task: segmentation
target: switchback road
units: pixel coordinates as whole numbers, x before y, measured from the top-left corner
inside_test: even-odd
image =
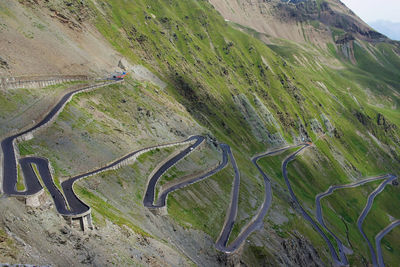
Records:
[[[334,262],[334,265],[339,266],[343,266],[348,264],[347,259],[343,261],[339,258],[331,241],[330,240],[321,228],[312,218],[305,210],[299,202],[291,186],[287,173],[287,166],[289,162],[295,159],[296,155],[300,153],[304,149],[310,146],[309,144],[303,144],[303,146],[283,161],[282,168],[283,176],[289,191],[289,193],[292,199],[300,209],[300,212],[304,219],[311,223],[314,228],[320,235],[328,246],[329,250]]]
[[[264,184],[264,200],[260,208],[255,216],[243,229],[236,238],[230,245],[227,245],[229,238],[230,233],[232,229],[222,230],[225,231],[230,231],[229,235],[225,235],[223,240],[221,235],[216,244],[216,248],[226,253],[231,253],[236,251],[253,232],[259,229],[263,226],[263,221],[271,205],[272,201],[272,197],[271,180],[264,172],[258,164],[258,160],[264,157],[271,156],[278,154],[296,146],[291,146],[272,151],[263,153],[263,154],[256,156],[251,159],[252,162],[260,173],[263,178]],[[225,224],[226,227],[232,224]]]
[[[35,165],[44,183],[47,187],[55,202],[58,211],[62,214],[69,213],[67,207],[65,200],[61,193],[54,184],[51,174],[48,160],[40,157],[28,157],[17,159],[14,146],[17,140],[25,140],[33,137],[33,133],[42,127],[46,126],[53,121],[75,94],[88,91],[115,83],[120,82],[121,81],[114,81],[108,82],[99,83],[82,87],[74,91],[66,93],[62,98],[48,113],[45,117],[32,127],[26,130],[8,137],[1,141],[1,146],[3,157],[3,193],[10,196],[30,196],[39,193],[43,188],[32,166]],[[25,183],[25,191],[18,191],[16,187],[18,178],[17,164],[20,164]],[[72,210],[74,207],[72,204]]]
[[[186,144],[191,144],[157,169],[149,181],[143,201],[144,206],[151,208],[158,208],[165,207],[168,194],[189,185],[203,180],[217,173],[227,166],[229,159],[235,174],[232,188],[231,199],[225,222],[215,246],[218,250],[228,253],[235,252],[244,242],[250,234],[261,227],[263,220],[271,205],[272,197],[271,182],[269,178],[262,170],[257,162],[260,158],[277,154],[295,146],[283,148],[256,156],[251,160],[263,178],[265,194],[264,200],[256,215],[242,230],[234,241],[228,246],[227,244],[237,217],[240,180],[240,173],[231,149],[227,144],[220,144],[223,158],[219,165],[207,172],[196,177],[179,182],[160,193],[156,204],[154,204],[155,188],[158,181],[167,170],[185,157],[204,142],[205,136],[193,136],[183,141],[144,148],[130,153],[104,166],[68,179],[61,183],[61,189],[56,186],[50,170],[51,168],[48,159],[40,157],[30,157],[18,158],[15,151],[15,142],[31,138],[37,130],[51,123],[75,94],[119,82],[119,80],[100,83],[94,85],[86,86],[65,94],[62,98],[49,112],[45,117],[32,127],[26,130],[8,137],[1,141],[1,147],[3,155],[3,190],[6,195],[13,196],[30,196],[40,193],[43,189],[38,176],[42,179],[43,183],[49,191],[54,201],[57,211],[64,216],[83,216],[90,212],[90,207],[78,198],[74,192],[73,187],[74,183],[80,179],[108,170],[112,170],[132,162],[140,155],[154,149]],[[380,186],[369,195],[367,203],[357,222],[358,227],[370,249],[374,266],[384,266],[380,243],[381,239],[396,226],[400,224],[399,220],[394,222],[378,234],[375,239],[377,246],[377,257],[371,243],[363,231],[362,224],[370,210],[374,199],[384,188],[390,182],[397,178],[393,175],[389,175],[371,178],[347,185],[331,186],[326,192],[319,194],[316,198],[317,219],[324,229],[335,238],[339,249],[340,259],[338,256],[332,243],[320,227],[302,207],[293,191],[287,175],[287,165],[304,149],[311,145],[301,143],[302,147],[285,159],[282,164],[282,172],[292,200],[297,204],[303,217],[311,223],[327,244],[335,265],[347,265],[348,261],[345,255],[349,251],[332,231],[328,229],[323,219],[320,202],[322,198],[333,193],[336,189],[359,186],[368,182],[380,179],[386,179]],[[16,188],[18,177],[17,167],[19,162],[25,182],[25,190],[20,191]]]
[[[375,197],[383,191],[386,185],[396,179],[397,177],[393,175],[388,175],[387,179],[382,182],[368,197],[366,206],[364,208],[360,216],[357,221],[357,226],[360,232],[367,243],[371,254],[372,262],[373,266],[378,266],[378,263],[376,255],[372,244],[368,238],[363,230],[362,225],[372,206]],[[379,255],[380,258],[382,258],[382,255]],[[380,250],[379,253],[381,252]]]
[[[348,184],[342,185],[336,185],[330,186],[328,190],[324,192],[317,195],[315,200],[316,208],[316,216],[318,221],[327,232],[333,236],[336,241],[341,259],[342,263],[347,261],[345,254],[349,254],[353,251],[350,249],[343,245],[342,241],[327,227],[323,218],[322,208],[321,205],[321,201],[323,198],[328,196],[332,194],[335,190],[347,188],[354,188],[362,185],[367,183],[382,179],[389,178],[389,174],[384,176],[374,177],[365,179],[363,180]]]
[[[166,205],[166,200],[168,196],[168,194],[172,192],[192,184],[196,183],[205,179],[217,173],[227,166],[228,162],[228,151],[226,146],[220,146],[222,149],[223,156],[222,160],[223,161],[218,164],[219,165],[206,173],[201,175],[174,185],[165,190],[161,191],[159,196],[157,200],[157,204],[155,205],[150,205],[150,207],[154,207],[158,208],[165,207]]]

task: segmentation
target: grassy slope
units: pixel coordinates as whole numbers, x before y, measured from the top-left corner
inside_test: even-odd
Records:
[[[196,120],[211,131],[218,139],[231,145],[237,159],[242,175],[238,220],[242,226],[250,219],[263,199],[261,179],[248,160],[252,154],[268,149],[268,145],[256,141],[231,95],[244,94],[252,102],[255,95],[259,97],[281,125],[283,135],[288,142],[293,142],[292,134],[298,134],[300,123],[304,125],[311,138],[316,139],[310,127],[310,119],[317,119],[323,125],[321,114],[328,116],[338,133],[336,137],[332,135],[316,143],[318,150],[313,150],[291,165],[290,173],[298,178],[293,185],[301,201],[311,206],[315,194],[325,190],[330,184],[347,182],[349,175],[366,176],[386,172],[399,172],[396,161],[392,159],[368,137],[367,131],[371,132],[383,143],[394,147],[394,154],[398,156],[399,148],[394,145],[393,136],[398,136],[398,132],[387,132],[376,124],[377,112],[383,113],[388,120],[399,127],[399,108],[392,109],[394,103],[398,108],[399,97],[388,86],[396,87],[397,78],[392,76],[393,68],[399,64],[386,45],[378,46],[374,51],[384,64],[384,70],[378,73],[374,72],[376,64],[361,46],[354,49],[360,66],[346,65],[339,70],[328,67],[320,59],[321,54],[333,63],[335,58],[326,51],[311,47],[303,48],[283,40],[281,45],[268,47],[258,40],[233,28],[205,1],[152,1],[140,0],[133,2],[112,0],[108,1],[97,1],[97,5],[87,2],[97,15],[93,23],[118,51],[134,62],[141,63],[163,76],[168,83],[167,93],[183,105]],[[177,202],[175,196],[170,199],[169,213],[182,223],[189,222],[196,228],[205,229],[208,222],[215,222],[214,213],[207,213],[209,206],[193,208],[195,204],[184,200],[185,206]],[[303,227],[292,217],[285,230],[291,231],[294,225],[299,225],[299,231],[316,243],[320,254],[326,255],[323,244],[308,226]],[[213,178],[223,189],[231,185],[231,173],[228,169]],[[118,112],[117,99],[112,99],[94,108],[107,112]],[[363,114],[368,118],[363,125],[355,116],[356,111]],[[81,109],[82,119],[91,121],[90,116]],[[334,222],[338,220],[332,213],[327,220]],[[219,205],[223,206],[229,197],[225,195]],[[296,60],[294,54],[305,59],[301,63]],[[193,186],[194,190],[203,190],[200,184]],[[128,132],[135,129],[122,125]],[[215,229],[207,232],[215,237]],[[185,197],[184,193],[178,192],[176,196]],[[262,57],[267,61],[268,67],[262,62]],[[100,130],[92,127],[94,134]],[[250,200],[255,200],[257,205],[251,204]],[[188,214],[185,209],[195,210]],[[126,97],[135,99],[135,94]],[[280,200],[281,205],[289,205]],[[343,204],[338,200],[336,206]],[[117,117],[124,114],[112,114]],[[237,225],[234,234],[239,231]],[[368,85],[370,93],[365,89]]]
[[[52,106],[51,105],[62,92],[73,85],[84,83],[84,81],[77,81],[75,82],[70,82],[62,84],[48,86],[44,88],[36,89],[23,89],[23,88],[8,90],[4,90],[0,91],[0,121],[1,125],[0,130],[0,135],[4,135],[8,134],[10,130],[15,130],[25,126],[17,119],[22,116],[29,117],[25,114],[37,114],[41,115],[45,114],[47,110],[42,107]],[[39,118],[31,118],[36,120]]]
[[[146,65],[161,73],[170,85],[168,89],[174,97],[184,105],[199,122],[211,130],[219,140],[229,143],[237,150],[243,183],[241,189],[241,211],[250,206],[245,199],[255,193],[250,190],[257,187],[256,174],[250,170],[248,159],[252,154],[266,149],[266,145],[256,142],[231,98],[231,94],[245,94],[250,100],[256,94],[272,112],[283,126],[285,138],[290,142],[291,138],[290,132],[297,133],[299,122],[303,123],[313,138],[308,121],[315,118],[322,123],[320,113],[326,114],[338,131],[340,138],[329,138],[316,144],[324,159],[317,163],[326,168],[325,179],[317,179],[319,173],[311,171],[304,175],[304,184],[295,184],[302,200],[312,199],[314,194],[324,190],[332,183],[342,183],[346,181],[349,174],[366,176],[393,170],[393,161],[364,134],[368,130],[389,146],[394,142],[376,125],[377,109],[368,105],[369,96],[365,91],[365,83],[371,86],[369,69],[363,69],[348,65],[339,71],[315,64],[315,53],[329,57],[327,52],[303,49],[294,44],[268,48],[259,41],[230,27],[205,1],[170,1],[168,4],[162,1],[138,1],[133,4],[115,0],[109,5],[104,4],[102,8],[106,16],[98,16],[96,23],[99,29],[112,43],[121,52],[132,60]],[[390,71],[385,71],[376,77],[370,89],[377,98],[384,96],[397,103],[398,97],[386,89],[378,92],[379,86],[393,85]],[[370,124],[364,126],[353,114],[358,111],[370,117]],[[393,123],[397,123],[398,110],[381,111]],[[307,65],[299,65],[291,55],[300,54],[307,59]],[[337,161],[337,154],[344,158],[344,162],[355,171],[343,172],[343,164]],[[310,161],[303,161],[301,169],[307,170],[314,164]],[[259,203],[262,190],[255,190],[257,197]],[[261,55],[268,62],[269,70],[262,62]],[[317,189],[307,193],[310,184]],[[322,88],[316,81],[323,83],[327,89]],[[246,222],[239,213],[239,221]],[[360,136],[357,131],[361,132],[365,136]],[[248,212],[242,212],[245,218]],[[365,64],[360,60],[360,65]],[[334,147],[336,152],[332,153]]]

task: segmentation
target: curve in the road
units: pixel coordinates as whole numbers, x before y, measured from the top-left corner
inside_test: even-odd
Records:
[[[85,86],[73,91],[66,93],[56,105],[47,113],[43,119],[33,126],[26,130],[5,138],[1,142],[1,147],[3,155],[3,193],[10,196],[31,196],[36,194],[43,190],[43,188],[32,166],[36,165],[38,171],[44,183],[55,201],[57,209],[60,211],[65,211],[66,209],[65,199],[63,198],[61,193],[54,184],[51,174],[48,160],[40,157],[27,157],[18,159],[15,151],[15,142],[18,140],[25,140],[33,137],[33,133],[39,129],[47,125],[53,121],[75,94],[89,91],[101,87],[116,83],[121,81],[113,81],[109,82],[98,83],[94,85]],[[20,191],[16,188],[18,176],[17,166],[18,162],[20,164],[23,176],[25,180],[25,190]]]
[[[161,191],[157,199],[156,204],[149,205],[151,206],[149,207],[160,208],[165,207],[166,205],[167,198],[170,193],[187,186],[196,183],[205,179],[217,173],[226,167],[228,163],[228,152],[226,148],[227,147],[221,146],[223,155],[222,156],[222,161],[216,167],[209,171],[204,174],[202,174],[193,178],[176,184],[170,187],[169,187],[165,190]]]
[[[384,179],[389,177],[389,175],[380,176],[369,178],[363,180],[348,184],[340,185],[334,185],[329,187],[327,191],[324,192],[317,195],[315,200],[316,208],[316,217],[318,221],[327,232],[333,236],[337,243],[341,260],[343,262],[347,262],[347,259],[345,255],[351,253],[351,249],[350,249],[343,245],[342,241],[328,228],[324,221],[322,209],[321,204],[321,200],[325,197],[329,196],[335,191],[339,189],[350,188],[354,188],[373,181]]]
[[[364,208],[357,221],[357,226],[364,239],[367,243],[371,254],[372,262],[373,266],[378,266],[378,261],[372,244],[368,238],[363,230],[362,225],[372,206],[374,200],[376,196],[382,192],[388,183],[392,182],[392,181],[398,177],[395,176],[390,174],[387,179],[380,184],[368,197],[366,205]]]
[[[15,152],[15,144],[16,140],[23,140],[33,137],[33,133],[53,121],[75,94],[88,91],[97,88],[120,82],[122,80],[116,80],[83,87],[65,94],[61,99],[48,113],[45,117],[32,127],[20,133],[13,135],[2,140],[1,145],[3,156],[3,190],[6,195],[13,196],[31,196],[36,194],[44,189],[40,182],[38,175],[42,178],[43,183],[49,191],[54,201],[57,211],[64,216],[82,216],[90,212],[90,207],[78,198],[73,189],[73,186],[76,181],[98,173],[116,168],[133,161],[140,155],[151,150],[189,143],[196,142],[185,150],[180,153],[176,158],[183,158],[193,149],[199,145],[204,141],[204,137],[200,136],[193,136],[183,141],[159,145],[141,149],[130,153],[104,166],[88,172],[73,177],[61,183],[62,191],[55,185],[48,159],[39,157],[26,157],[18,159],[25,182],[25,191],[18,191],[16,188],[18,174],[17,169],[17,156]],[[35,172],[33,165],[35,165],[38,173]]]
[[[216,248],[219,250],[224,251],[225,249],[234,225],[236,219],[238,208],[239,191],[240,183],[240,173],[236,163],[236,161],[231,151],[230,147],[226,144],[231,164],[234,170],[235,175],[232,189],[230,205],[227,213],[225,222],[219,237],[216,243]]]
[[[379,267],[383,267],[385,266],[384,262],[383,253],[382,255],[381,241],[383,238],[385,236],[397,226],[399,226],[400,224],[400,220],[395,220],[397,221],[394,221],[385,228],[380,232],[376,235],[375,239],[375,243],[377,252],[377,263]]]
[[[333,259],[334,265],[339,266],[344,266],[348,264],[346,258],[346,261],[342,261],[338,256],[335,249],[333,244],[321,228],[312,218],[305,210],[299,202],[292,188],[289,180],[287,174],[287,166],[289,162],[295,159],[296,155],[300,153],[304,149],[311,145],[307,143],[302,145],[302,147],[285,159],[282,165],[282,171],[284,179],[289,191],[289,193],[292,199],[300,209],[300,212],[304,219],[311,223],[314,228],[320,235],[324,240],[328,247],[331,255]]]
[[[264,218],[270,208],[272,199],[271,184],[269,177],[263,172],[257,161],[261,158],[277,154],[296,146],[291,146],[268,152],[262,154],[254,157],[251,160],[263,178],[265,186],[265,197],[263,203],[258,211],[256,216],[247,224],[231,244],[227,245],[231,233],[236,219],[238,208],[238,204],[240,181],[240,173],[230,147],[226,144],[219,144],[223,154],[223,158],[219,165],[206,173],[178,183],[160,192],[155,205],[154,202],[155,188],[157,183],[170,167],[171,167],[184,157],[182,155],[178,155],[164,163],[150,178],[143,202],[144,206],[151,208],[161,208],[166,207],[166,201],[168,194],[189,185],[203,180],[215,174],[225,168],[229,159],[235,172],[235,176],[232,188],[231,200],[225,222],[219,237],[216,242],[215,247],[219,250],[226,253],[231,253],[235,251],[240,247],[250,234],[261,227]],[[196,143],[184,151],[191,151],[197,147]]]
[[[150,179],[148,183],[144,197],[143,204],[145,207],[152,208],[157,208],[158,206],[153,204],[155,195],[155,188],[158,181],[165,172],[170,168],[189,154],[200,145],[206,139],[202,136],[195,136],[190,138],[195,141],[195,143],[191,145],[172,158],[167,161],[167,162],[157,169]]]
[[[32,175],[27,177],[33,178],[33,180],[27,179],[26,182],[26,191],[19,191],[16,189],[17,177],[17,159],[14,147],[16,140],[22,140],[30,137],[35,131],[51,122],[56,117],[75,94],[88,91],[92,89],[112,84],[116,82],[106,82],[99,84],[90,86],[86,86],[65,94],[62,98],[49,112],[43,119],[29,129],[8,137],[2,140],[1,145],[3,156],[3,190],[5,194],[12,196],[31,195],[41,190],[41,186],[37,179],[34,179]],[[26,173],[30,173],[29,169]]]
[[[260,155],[256,156],[251,159],[252,162],[260,173],[263,178],[264,182],[264,200],[260,208],[255,216],[243,229],[236,238],[230,245],[227,245],[229,234],[225,239],[219,238],[216,245],[217,249],[226,253],[231,253],[236,251],[253,232],[262,227],[264,218],[266,215],[271,205],[272,199],[271,181],[269,177],[265,173],[258,164],[258,160],[264,157],[275,155],[284,151],[291,148],[295,147],[297,146],[290,146],[288,147],[282,148],[272,151],[266,152]]]

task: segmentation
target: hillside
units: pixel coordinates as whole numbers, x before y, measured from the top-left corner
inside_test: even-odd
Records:
[[[333,185],[356,183],[370,177],[400,173],[400,44],[375,31],[337,0],[278,1],[236,0],[211,1],[89,0],[81,1],[8,0],[0,2],[0,78],[49,79],[76,74],[90,76],[66,82],[60,78],[57,84],[22,88],[0,87],[0,133],[2,139],[35,126],[66,93],[96,84],[116,70],[125,70],[129,74],[123,81],[74,95],[52,121],[28,138],[16,141],[16,154],[18,158],[38,156],[49,160],[55,187],[60,188],[69,178],[104,166],[134,151],[145,148],[183,141],[190,136],[204,135],[205,141],[197,148],[189,150],[183,143],[168,147],[155,148],[119,166],[77,181],[74,190],[78,197],[89,206],[94,228],[82,232],[76,220],[64,220],[53,202],[54,196],[44,190],[38,207],[29,207],[15,197],[2,195],[0,209],[0,262],[64,266],[68,264],[78,265],[227,266],[328,266],[336,263],[327,244],[331,242],[335,252],[341,245],[317,219],[316,197]],[[346,256],[351,266],[362,266],[373,262],[371,251],[357,224],[369,196],[384,181],[380,178],[356,187],[338,190],[321,200],[325,224],[351,252]],[[400,218],[400,213],[394,204],[400,201],[397,181],[391,181],[377,196],[363,223],[363,230],[375,249],[375,238],[380,231]],[[228,145],[234,158],[218,172],[169,194],[166,207],[161,210],[148,208],[143,204],[150,180],[165,163],[187,150],[184,158],[165,170],[155,188],[156,197],[164,189],[207,173],[223,161],[224,145]],[[257,218],[270,195],[272,201],[262,221],[233,254],[217,248],[234,203],[235,187],[237,191],[237,212],[227,247]],[[395,228],[382,239],[382,254],[387,265],[393,267],[400,259],[400,228]],[[267,180],[251,161],[252,156],[284,148],[288,149],[257,160]],[[302,145],[304,149],[287,166],[288,180],[281,163]],[[17,167],[18,190],[26,189],[21,167]],[[6,154],[3,146],[1,171],[4,191]],[[305,218],[304,211],[316,222],[317,228]]]

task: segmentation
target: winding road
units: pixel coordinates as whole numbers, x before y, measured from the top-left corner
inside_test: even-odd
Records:
[[[381,245],[381,241],[386,234],[387,234],[395,228],[395,227],[400,225],[400,220],[396,220],[390,224],[380,232],[376,235],[375,239],[375,243],[377,252],[377,258],[378,256],[377,263],[379,267],[383,267],[385,266],[383,257]]]
[[[45,117],[32,127],[26,130],[11,136],[7,137],[1,141],[1,147],[3,155],[3,193],[10,196],[29,196],[34,195],[43,190],[43,188],[32,166],[32,165],[36,165],[38,171],[55,202],[57,209],[61,214],[66,215],[74,213],[74,209],[78,210],[82,209],[81,205],[74,206],[74,199],[71,197],[71,205],[69,205],[72,210],[68,210],[64,197],[54,184],[50,169],[48,160],[40,157],[26,157],[18,160],[25,180],[25,191],[18,191],[16,187],[18,178],[17,163],[17,157],[15,151],[15,142],[18,140],[26,140],[33,137],[34,133],[41,128],[49,124],[53,121],[75,94],[89,91],[101,87],[110,85],[122,81],[112,81],[110,82],[104,82],[82,87],[76,90],[66,93],[61,99],[48,113]],[[85,205],[87,209],[89,207]]]
[[[303,144],[303,146],[284,160],[282,167],[283,176],[289,191],[290,195],[292,199],[300,209],[300,212],[304,219],[311,223],[314,228],[320,235],[328,246],[331,255],[336,266],[340,266],[349,265],[346,256],[343,260],[339,258],[333,245],[330,240],[321,228],[312,218],[305,210],[299,202],[292,188],[289,180],[287,174],[287,166],[289,162],[295,159],[296,155],[300,153],[304,149],[310,146],[310,144]]]
[[[323,218],[323,216],[321,204],[321,200],[325,197],[329,196],[330,195],[336,190],[346,188],[354,188],[362,185],[367,183],[382,179],[388,178],[390,176],[388,175],[384,175],[386,176],[381,176],[377,177],[369,178],[363,180],[348,184],[342,185],[338,185],[330,186],[328,190],[324,192],[317,195],[315,200],[316,208],[316,217],[318,221],[327,232],[333,236],[337,243],[339,252],[341,259],[342,262],[347,262],[347,258],[346,258],[345,254],[351,254],[352,250],[343,245],[342,241],[327,227]]]
[[[266,187],[266,194],[264,203],[256,219],[252,221],[231,245],[227,248],[227,243],[237,216],[240,181],[240,174],[234,157],[229,146],[225,144],[220,144],[223,154],[223,159],[217,167],[202,175],[175,185],[162,192],[159,197],[156,205],[153,204],[156,184],[163,174],[171,167],[185,157],[204,142],[205,138],[201,136],[192,136],[184,141],[145,148],[130,153],[100,168],[77,175],[62,182],[60,189],[55,185],[48,159],[40,157],[28,157],[18,158],[15,151],[15,142],[30,139],[37,130],[51,123],[58,115],[75,94],[88,91],[96,88],[109,85],[121,81],[110,81],[90,86],[86,86],[65,94],[57,104],[47,113],[43,119],[29,129],[3,139],[1,145],[3,156],[3,190],[6,195],[13,196],[23,196],[28,197],[39,193],[44,190],[39,177],[52,196],[56,209],[61,215],[74,217],[83,216],[91,212],[90,207],[77,197],[73,189],[74,183],[79,180],[105,171],[115,169],[134,160],[141,154],[154,149],[187,143],[191,145],[159,167],[149,181],[143,202],[144,206],[151,208],[158,208],[166,205],[166,199],[169,193],[207,178],[225,168],[229,159],[234,169],[235,175],[232,191],[231,203],[225,224],[216,245],[221,251],[232,252],[238,248],[248,236],[252,232],[258,228],[271,204],[271,188],[269,179],[257,164],[258,158],[283,151],[282,149],[253,158],[253,162],[263,176]],[[26,189],[22,191],[17,190],[18,171],[16,167],[20,164]]]
[[[112,162],[107,165],[71,178],[61,183],[62,192],[55,184],[51,172],[50,164],[48,159],[40,157],[26,157],[18,159],[24,179],[26,189],[22,191],[17,190],[18,171],[17,170],[17,156],[15,152],[15,142],[18,140],[25,140],[33,137],[33,133],[39,129],[49,124],[53,121],[75,94],[92,90],[101,87],[120,82],[122,80],[116,80],[83,87],[71,92],[66,93],[62,98],[48,113],[43,119],[29,129],[17,134],[13,135],[2,140],[1,145],[3,156],[3,193],[10,196],[23,196],[28,197],[37,194],[44,189],[33,167],[34,164],[44,184],[49,191],[54,201],[57,210],[61,215],[77,217],[90,213],[90,207],[78,198],[74,192],[73,185],[77,180],[109,170],[116,168],[135,159],[140,155],[154,149],[178,145],[197,141],[193,146],[195,147],[203,141],[205,137],[197,136],[189,137],[187,140],[140,149]],[[185,150],[179,155],[183,157],[191,150],[189,147],[189,151]]]
[[[340,239],[327,227],[324,221],[322,212],[321,203],[321,199],[332,194],[336,190],[346,188],[354,188],[362,185],[368,183],[375,181],[385,179],[369,196],[367,200],[367,203],[359,217],[357,221],[357,226],[364,239],[367,243],[371,254],[372,262],[373,266],[378,266],[377,256],[371,243],[362,229],[362,225],[372,206],[375,197],[381,192],[382,192],[386,185],[398,177],[390,174],[380,176],[369,178],[363,180],[357,181],[353,183],[341,185],[330,186],[328,190],[324,192],[317,195],[315,203],[316,203],[316,216],[318,221],[335,239],[338,245],[339,251],[341,254],[342,260],[345,256],[344,253],[351,253],[351,250],[345,247],[342,243]],[[380,251],[377,249],[378,258],[381,258],[383,264],[383,258]],[[380,263],[379,266],[383,266]],[[379,233],[377,237],[379,238]]]
[[[268,152],[266,152],[251,159],[252,162],[263,177],[265,188],[265,197],[263,203],[258,211],[256,216],[246,225],[236,238],[229,246],[227,244],[237,217],[240,182],[240,173],[230,147],[226,144],[219,144],[223,154],[223,158],[219,165],[208,172],[187,180],[182,181],[167,189],[160,192],[156,204],[154,204],[155,189],[158,182],[166,171],[184,157],[191,151],[199,146],[202,140],[198,135],[198,141],[194,144],[162,165],[150,178],[143,202],[144,206],[151,208],[161,208],[166,207],[166,201],[168,194],[174,191],[203,180],[217,173],[227,166],[229,158],[235,174],[232,190],[230,204],[224,225],[218,238],[215,245],[216,249],[226,253],[230,253],[234,252],[240,247],[250,234],[261,227],[264,219],[271,205],[272,197],[271,183],[269,178],[262,170],[257,161],[261,158],[274,155],[297,146],[291,146]]]
[[[184,180],[160,192],[155,205],[154,201],[156,184],[172,165],[173,166],[201,145],[205,141],[205,137],[197,135],[190,137],[183,141],[153,146],[132,152],[104,166],[73,177],[62,182],[60,189],[55,185],[48,159],[40,157],[27,157],[19,158],[16,153],[15,145],[17,141],[26,140],[33,138],[34,133],[41,128],[51,123],[58,115],[75,94],[120,82],[120,79],[82,87],[74,91],[66,93],[62,98],[48,113],[45,117],[36,124],[28,129],[5,138],[0,142],[3,155],[3,193],[10,196],[33,196],[44,190],[38,176],[42,179],[43,184],[49,191],[54,201],[57,210],[61,215],[73,217],[83,216],[91,212],[90,207],[77,197],[73,189],[74,183],[79,180],[108,170],[112,170],[131,163],[140,155],[151,150],[185,144],[190,145],[160,166],[149,179],[143,201],[143,205],[148,208],[160,208],[165,207],[169,193],[203,180],[217,173],[227,166],[229,160],[234,170],[234,179],[232,187],[230,204],[223,227],[215,245],[216,249],[226,253],[233,253],[242,245],[249,235],[261,227],[264,219],[271,205],[272,199],[271,180],[263,171],[257,162],[260,158],[277,154],[300,145],[300,148],[285,159],[282,164],[282,172],[292,200],[297,204],[304,219],[311,223],[314,228],[321,236],[328,246],[335,265],[349,265],[345,254],[351,252],[331,230],[325,224],[320,203],[321,199],[331,194],[337,189],[355,187],[363,184],[381,179],[386,179],[369,196],[365,207],[357,221],[358,228],[368,245],[372,256],[372,262],[374,266],[385,266],[381,250],[381,239],[395,227],[400,224],[400,220],[393,222],[379,233],[375,238],[377,253],[376,255],[372,245],[362,229],[362,225],[372,206],[375,197],[384,190],[385,186],[398,177],[392,175],[388,175],[371,178],[345,185],[332,186],[326,191],[316,196],[316,217],[321,226],[335,239],[338,246],[339,256],[329,238],[321,228],[304,209],[299,202],[291,186],[287,172],[287,165],[304,149],[311,145],[307,143],[282,148],[255,156],[251,160],[263,178],[265,194],[264,201],[251,221],[244,227],[235,240],[228,245],[229,238],[237,217],[240,182],[240,172],[230,147],[226,144],[219,144],[222,151],[222,161],[214,168],[207,172],[192,178]],[[17,190],[18,170],[18,163],[21,168],[25,183],[25,190],[21,191]]]
[[[393,175],[388,175],[388,178],[379,185],[368,197],[367,203],[357,221],[357,226],[364,239],[367,243],[371,254],[372,262],[373,266],[378,266],[377,256],[376,255],[372,244],[368,238],[363,230],[362,225],[372,206],[375,197],[383,191],[386,185],[396,179],[397,177]],[[379,255],[380,258],[382,258],[382,255]]]
[[[73,189],[74,183],[79,180],[105,171],[115,169],[134,160],[141,154],[154,149],[189,143],[188,147],[173,157],[155,171],[154,175],[149,180],[143,203],[147,208],[157,208],[164,207],[169,193],[212,176],[227,166],[229,159],[234,170],[235,174],[231,197],[231,202],[224,226],[216,243],[217,249],[226,252],[234,252],[252,232],[259,228],[271,204],[272,197],[270,180],[257,164],[257,160],[263,157],[281,152],[289,148],[283,148],[276,151],[269,152],[253,158],[252,161],[264,178],[265,188],[265,197],[264,202],[257,215],[244,229],[228,248],[227,244],[237,216],[240,181],[240,173],[230,147],[226,144],[219,144],[222,151],[222,160],[218,166],[204,174],[177,184],[160,193],[157,204],[153,204],[156,184],[161,177],[167,170],[185,157],[204,142],[205,136],[193,136],[183,141],[144,148],[130,153],[104,166],[67,179],[61,183],[61,189],[55,185],[48,159],[40,157],[28,157],[18,158],[15,151],[15,142],[30,139],[37,130],[51,123],[58,115],[75,94],[88,91],[96,88],[109,85],[121,81],[111,81],[89,86],[86,86],[65,94],[57,104],[48,112],[43,119],[29,129],[3,139],[1,145],[3,156],[3,190],[6,195],[13,196],[23,196],[27,197],[37,194],[44,190],[39,177],[52,196],[56,209],[61,215],[74,217],[83,216],[91,212],[90,207],[77,197]],[[24,179],[26,189],[22,191],[16,189],[18,174],[17,167],[19,163]]]
[[[228,253],[235,252],[243,243],[251,233],[262,227],[263,221],[271,205],[272,197],[271,182],[269,178],[263,171],[257,162],[261,158],[274,155],[297,146],[290,146],[261,154],[252,158],[252,162],[263,177],[265,187],[265,197],[263,203],[255,216],[243,229],[236,238],[229,246],[227,244],[237,217],[240,182],[240,173],[230,147],[226,144],[219,144],[223,154],[223,158],[218,166],[206,173],[190,179],[181,182],[161,192],[157,200],[156,204],[153,204],[154,200],[155,188],[157,183],[169,168],[175,164],[185,156],[184,154],[179,154],[160,167],[155,174],[151,176],[150,181],[148,185],[143,203],[147,208],[161,208],[166,207],[166,200],[169,193],[186,186],[203,180],[215,174],[226,167],[229,158],[235,173],[231,196],[230,204],[224,225],[214,247],[223,252]],[[194,149],[198,146],[197,143],[184,151],[185,153]]]
[[[321,236],[325,241],[329,249],[335,265],[341,266],[345,266],[349,264],[345,254],[349,253],[352,251],[344,246],[340,239],[326,226],[323,218],[321,205],[320,203],[321,199],[333,193],[335,190],[343,188],[352,188],[377,180],[385,179],[368,197],[366,206],[364,208],[357,221],[357,227],[367,243],[370,250],[373,266],[384,266],[382,252],[381,254],[380,242],[382,238],[396,226],[400,224],[398,221],[393,223],[380,232],[376,237],[378,260],[371,243],[362,229],[362,225],[372,206],[375,197],[384,190],[385,186],[397,178],[395,175],[390,174],[366,179],[345,185],[330,186],[328,190],[316,196],[316,216],[318,221],[327,232],[334,237],[338,246],[340,258],[338,256],[332,243],[319,226],[303,208],[298,201],[293,191],[289,180],[287,176],[287,164],[294,159],[296,155],[302,151],[302,150],[310,145],[304,143],[304,146],[287,158],[283,163],[282,167],[283,175],[293,201],[299,206],[302,216],[311,223],[314,228]]]

